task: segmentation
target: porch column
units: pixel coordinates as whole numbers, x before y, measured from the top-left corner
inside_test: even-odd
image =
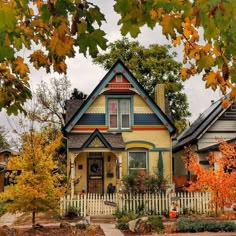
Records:
[[[71,197],[74,197],[74,188],[75,174],[75,159],[76,155],[74,154],[73,154],[70,159],[71,176]]]

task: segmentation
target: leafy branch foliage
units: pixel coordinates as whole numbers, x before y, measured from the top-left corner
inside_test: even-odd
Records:
[[[47,72],[54,71],[60,73],[66,73],[66,67],[65,58],[75,57],[76,48],[85,55],[89,54],[94,57],[98,52],[98,48],[106,49],[106,43],[105,34],[100,27],[105,18],[98,7],[90,2],[79,0],[74,1],[66,0],[50,0],[46,1],[38,0],[29,1],[14,0],[6,1],[0,0],[0,63],[0,109],[5,108],[9,114],[17,114],[18,111],[24,111],[23,105],[27,99],[31,98],[31,92],[29,86],[29,74],[32,66],[38,69],[45,68]],[[26,48],[29,52],[29,60],[20,55]]]
[[[218,87],[224,95],[230,90],[230,99],[236,102],[236,89],[235,85],[236,81],[236,46],[235,44],[236,30],[234,26],[236,23],[235,17],[236,11],[236,2],[232,0],[176,0],[171,1],[167,0],[152,0],[148,1],[144,0],[131,0],[127,5],[125,0],[117,0],[114,8],[116,12],[120,14],[121,17],[118,23],[121,25],[121,33],[124,35],[130,33],[132,37],[136,37],[140,32],[140,28],[145,25],[152,29],[158,24],[162,27],[162,31],[166,38],[171,40],[173,45],[178,45],[182,44],[184,48],[184,56],[183,63],[187,66],[181,69],[181,77],[185,80],[194,75],[203,72],[203,80],[206,81],[206,88],[211,88],[215,91]],[[223,103],[226,108],[229,104],[228,100]],[[200,40],[203,35],[204,40]]]

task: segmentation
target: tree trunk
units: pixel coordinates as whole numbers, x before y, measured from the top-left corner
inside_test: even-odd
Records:
[[[32,227],[36,226],[35,225],[35,216],[36,214],[34,210],[32,213]]]

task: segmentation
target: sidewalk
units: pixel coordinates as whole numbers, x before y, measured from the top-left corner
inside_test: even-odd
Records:
[[[106,236],[123,236],[123,233],[119,230],[115,228],[115,224],[100,224],[100,226]]]
[[[15,220],[23,214],[21,213],[15,214],[5,213],[4,215],[0,217],[0,226],[4,226],[5,225],[9,226],[12,225]]]

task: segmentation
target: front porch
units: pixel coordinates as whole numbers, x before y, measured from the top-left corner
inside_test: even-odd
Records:
[[[93,193],[97,194],[112,193],[119,191],[122,175],[122,152],[112,152],[109,150],[103,150],[99,151],[91,150],[86,150],[78,153],[76,152],[71,152],[69,157],[70,163],[68,171],[68,175],[70,178],[70,184],[71,196],[73,196],[82,193]]]

